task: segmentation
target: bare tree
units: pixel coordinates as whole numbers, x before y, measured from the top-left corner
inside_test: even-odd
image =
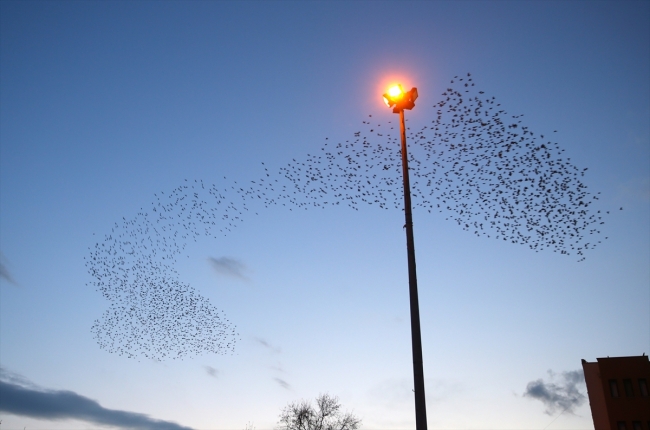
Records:
[[[285,407],[281,413],[277,430],[357,430],[361,424],[361,419],[349,412],[343,412],[338,397],[333,397],[327,394],[321,394],[316,399],[316,407],[312,406],[311,402],[303,400],[299,402],[294,402]]]

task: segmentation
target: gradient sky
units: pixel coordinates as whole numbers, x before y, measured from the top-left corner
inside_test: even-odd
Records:
[[[477,87],[496,98],[510,114],[524,114],[525,123],[537,133],[551,133],[575,165],[589,169],[584,178],[591,192],[602,192],[598,208],[612,211],[601,231],[609,238],[578,263],[576,258],[472,236],[441,215],[414,210],[414,219],[429,427],[435,429],[593,429],[588,401],[566,410],[524,394],[531,381],[566,389],[583,358],[650,354],[650,3],[646,1],[251,2],[18,2],[0,1],[0,311],[1,419],[3,429],[86,428],[90,426],[216,429],[273,428],[283,405],[329,392],[363,419],[365,430],[414,428],[407,271],[402,212],[368,206],[355,211],[343,207],[297,211],[276,207],[248,216],[230,235],[193,244],[178,272],[236,324],[241,338],[233,355],[205,355],[177,362],[122,358],[99,348],[89,329],[109,305],[94,288],[83,261],[89,250],[121,217],[131,218],[157,194],[196,178],[212,183],[253,180],[264,174],[262,163],[275,169],[333,142],[348,140],[370,114],[379,122],[396,120],[380,99],[387,83],[396,80],[420,90],[416,108],[406,116],[417,126],[434,119],[434,106],[454,76],[471,72]],[[24,403],[21,416],[7,412],[7,394],[26,400],[57,398],[69,409],[55,417]]]

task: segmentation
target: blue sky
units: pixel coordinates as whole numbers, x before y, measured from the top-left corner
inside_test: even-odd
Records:
[[[132,219],[164,193],[195,179],[224,188],[249,182],[321,150],[324,144],[351,141],[367,120],[386,125],[397,118],[380,100],[387,84],[399,80],[405,87],[418,86],[420,97],[407,118],[415,129],[436,119],[435,105],[454,77],[471,73],[475,85],[537,134],[551,135],[575,165],[588,170],[582,180],[600,198],[593,210],[611,211],[601,228],[602,244],[585,254],[585,260],[472,235],[446,219],[449,214],[414,209],[415,235],[429,427],[443,429],[593,429],[587,401],[564,412],[524,393],[534,380],[567,388],[582,359],[650,353],[650,3],[640,2],[38,2],[0,2],[0,244],[3,272],[0,282],[0,360],[3,392],[57,398],[67,392],[73,408],[55,418],[31,409],[0,410],[3,429],[125,427],[126,418],[149,428],[242,429],[250,422],[258,429],[272,429],[284,404],[328,391],[362,418],[366,429],[401,429],[414,427],[406,255],[402,211],[362,205],[358,211],[342,206],[291,211],[281,205],[250,210],[230,233],[189,243],[175,267],[181,278],[227,316],[240,334],[233,354],[195,354],[182,360],[130,359],[100,348],[90,329],[110,305],[94,287],[83,258],[119,221]]]

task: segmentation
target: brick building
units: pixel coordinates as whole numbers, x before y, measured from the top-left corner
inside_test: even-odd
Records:
[[[650,363],[646,354],[639,356],[597,358],[597,362],[588,362],[583,359],[582,363],[595,430],[650,430],[650,397],[649,393],[650,373]]]

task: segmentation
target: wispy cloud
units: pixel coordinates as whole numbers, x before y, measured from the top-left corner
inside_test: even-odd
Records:
[[[275,353],[279,353],[281,352],[281,348],[272,345],[264,339],[263,338],[255,337],[254,340],[258,343],[271,351]]]
[[[2,279],[8,282],[9,283],[17,286],[18,284],[13,278],[7,266],[6,259],[4,255],[5,254],[0,253],[0,279]]]
[[[406,378],[388,378],[382,380],[372,387],[368,392],[371,397],[374,404],[380,405],[385,409],[400,409],[406,404],[413,401],[413,380]],[[435,378],[425,378],[425,386],[428,403],[440,403],[448,401],[456,396],[463,391],[463,387],[459,382],[452,380],[446,380]]]
[[[219,371],[216,369],[210,366],[205,365],[204,368],[207,374],[212,377],[217,378],[218,376]]]
[[[29,380],[20,375],[10,371],[0,366],[0,381],[4,381],[16,385],[37,390],[40,388],[35,384]]]
[[[528,383],[525,391],[524,396],[539,400],[546,406],[545,413],[549,415],[554,414],[558,410],[565,412],[573,413],[575,409],[585,402],[586,396],[579,389],[580,386],[585,384],[584,374],[582,370],[568,371],[557,374],[549,370],[549,381],[539,379]]]
[[[291,388],[290,384],[288,383],[282,379],[276,377],[276,378],[273,379],[282,387],[288,390]]]
[[[215,271],[219,274],[225,276],[247,281],[250,279],[246,276],[247,268],[242,262],[236,259],[228,257],[223,257],[219,258],[210,257],[208,260]]]
[[[33,418],[57,420],[70,419],[79,420],[99,425],[106,425],[137,430],[192,430],[188,427],[182,426],[173,422],[153,419],[144,414],[104,408],[96,401],[67,390],[49,390],[37,388],[34,384],[14,374],[0,369],[0,399],[0,411]]]
[[[279,363],[269,366],[270,369],[280,373],[286,373],[280,362],[277,362]]]
[[[382,380],[370,389],[369,393],[372,403],[388,409],[397,409],[402,407],[413,399],[413,382],[406,378],[393,378]]]
[[[636,203],[647,203],[650,199],[650,178],[644,177],[636,177],[623,183],[619,184],[619,192],[627,205],[632,205]]]

